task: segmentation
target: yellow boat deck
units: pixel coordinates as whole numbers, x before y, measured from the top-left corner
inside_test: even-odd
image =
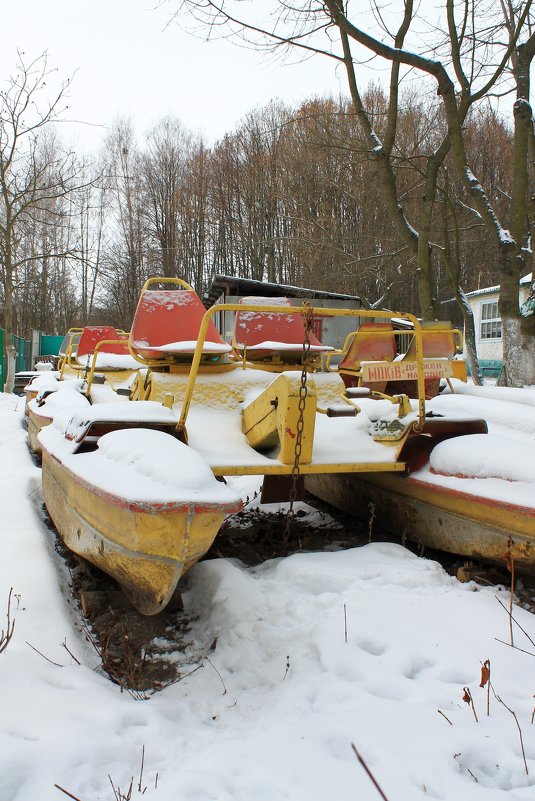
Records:
[[[188,441],[191,447],[203,457],[216,475],[286,475],[291,472],[292,465],[285,464],[276,457],[261,453],[250,446],[242,429],[240,412],[230,410],[215,410],[193,404],[188,417]],[[373,440],[368,431],[369,419],[364,415],[353,418],[330,418],[317,414],[311,462],[307,464],[300,464],[299,470],[303,474],[319,472],[352,472],[397,471],[404,470],[404,463],[396,461],[396,450]]]
[[[268,390],[279,377],[263,370],[239,367],[230,371],[209,374],[201,373],[197,375],[187,421],[188,444],[204,458],[216,475],[288,475],[294,466],[292,432],[286,429],[280,439],[288,438],[291,461],[278,459],[279,440],[274,448],[257,449],[250,444],[244,430],[243,409]],[[311,426],[313,433],[311,460],[300,459],[299,471],[303,474],[319,472],[403,471],[404,463],[396,461],[400,448],[374,440],[369,431],[370,421],[366,414],[349,417],[329,417],[317,412]],[[151,399],[159,402],[172,401],[172,407],[178,419],[181,414],[189,377],[187,373],[153,373],[148,376],[147,385]],[[345,387],[339,376],[333,373],[315,373],[308,376],[307,386],[319,409],[339,404]],[[139,380],[143,385],[146,381],[146,375],[141,370]],[[301,377],[298,372],[287,372],[285,376]],[[411,415],[407,420],[415,420],[417,415]],[[394,408],[387,403],[386,408]]]

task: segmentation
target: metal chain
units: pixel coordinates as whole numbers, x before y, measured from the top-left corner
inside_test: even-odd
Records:
[[[292,484],[289,495],[290,503],[286,518],[286,526],[283,541],[284,547],[288,545],[295,515],[294,510],[294,503],[297,497],[297,486],[300,474],[300,461],[302,449],[302,441],[304,426],[304,414],[308,392],[307,381],[307,370],[310,358],[310,336],[314,322],[311,303],[304,301],[303,308],[304,336],[302,358],[302,367],[300,383],[298,408],[299,412],[296,428],[296,436],[294,458],[294,463],[292,469]]]

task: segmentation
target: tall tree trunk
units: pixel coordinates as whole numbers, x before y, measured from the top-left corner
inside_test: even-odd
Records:
[[[504,365],[501,381],[510,386],[521,386],[525,383],[535,383],[535,344],[531,327],[525,323],[520,313],[519,294],[519,281],[525,265],[525,250],[523,246],[527,233],[528,157],[530,139],[533,129],[532,109],[528,101],[521,97],[514,104],[514,121],[515,127],[513,161],[513,186],[511,207],[511,232],[516,246],[513,252],[510,248],[502,248],[499,309],[502,320],[503,353]]]
[[[416,268],[420,313],[424,320],[435,320],[435,311],[432,287],[431,270],[432,264],[429,243],[429,230],[434,197],[436,191],[436,174],[440,162],[432,166],[427,175],[427,192],[420,221],[424,228],[417,233],[409,223],[400,204],[396,178],[391,162],[388,150],[379,139],[365,111],[357,84],[348,36],[345,30],[340,26],[340,32],[344,55],[344,59],[353,106],[360,124],[372,147],[371,151],[378,167],[378,173],[388,210],[401,240],[415,253],[417,262]],[[390,120],[388,137],[393,137],[395,125],[394,117],[398,111],[393,106],[390,110]],[[432,187],[432,177],[434,173],[435,183]],[[428,230],[425,230],[427,220]]]
[[[453,290],[454,296],[462,314],[464,326],[464,342],[470,374],[474,383],[479,386],[483,385],[484,381],[477,354],[476,341],[476,335],[473,311],[460,284],[461,270],[461,239],[455,205],[452,201],[450,190],[449,171],[444,167],[443,211],[443,229],[444,249],[440,252]],[[450,234],[450,213],[453,227],[453,242]]]
[[[5,268],[6,273],[5,290],[4,319],[4,347],[6,355],[6,375],[4,385],[4,392],[9,393],[13,392],[15,380],[16,362],[16,349],[13,343],[13,285],[9,249],[8,247]]]
[[[514,254],[507,253],[503,255],[503,266],[501,272],[499,308],[502,321],[502,333],[504,358],[502,374],[500,378],[500,384],[517,387],[535,384],[535,336],[533,315],[527,318],[523,318],[520,313],[519,296],[519,271]]]
[[[484,384],[484,381],[477,354],[476,343],[476,335],[473,311],[462,289],[457,287],[455,293],[455,297],[463,315],[465,348],[470,374],[475,385],[480,386]]]

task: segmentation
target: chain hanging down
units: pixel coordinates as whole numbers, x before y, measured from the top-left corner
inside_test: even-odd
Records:
[[[290,503],[286,518],[286,525],[283,540],[284,547],[288,546],[295,514],[294,509],[294,503],[297,497],[297,487],[300,474],[300,463],[304,425],[304,414],[308,392],[307,381],[307,370],[310,359],[310,335],[312,331],[314,322],[312,307],[310,303],[303,301],[303,307],[304,341],[303,339],[302,367],[300,383],[298,408],[299,412],[296,428],[296,434],[294,460],[291,476],[292,482],[289,497]]]

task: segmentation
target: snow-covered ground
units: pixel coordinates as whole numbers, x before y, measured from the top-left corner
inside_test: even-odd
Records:
[[[499,601],[508,606],[507,589],[459,583],[434,562],[416,557],[399,545],[375,543],[349,551],[300,554],[249,568],[233,560],[204,561],[191,570],[183,600],[193,621],[182,681],[140,701],[113,685],[98,668],[98,658],[80,631],[78,613],[68,594],[66,574],[41,515],[40,471],[28,454],[22,425],[23,399],[0,394],[0,450],[2,533],[0,540],[0,631],[5,630],[8,593],[12,587],[13,637],[0,658],[0,801],[45,801],[70,797],[86,801],[117,801],[117,787],[125,794],[133,777],[132,798],[172,801],[371,801],[381,797],[353,750],[354,746],[389,801],[413,801],[428,798],[456,801],[532,800],[535,792],[535,643],[535,616],[515,607],[514,648],[509,646],[509,618]],[[485,417],[500,444],[493,466],[507,453],[507,471],[517,470],[529,493],[534,466],[520,464],[521,456],[535,446],[535,388],[520,390],[464,387],[461,395],[440,397],[437,403]],[[487,714],[487,687],[480,687],[482,664],[491,661],[490,709]],[[489,458],[488,448],[479,460],[469,453],[473,471]],[[251,480],[242,482],[244,495],[251,490]],[[518,444],[518,465],[510,458]],[[457,472],[448,452],[448,470]]]

